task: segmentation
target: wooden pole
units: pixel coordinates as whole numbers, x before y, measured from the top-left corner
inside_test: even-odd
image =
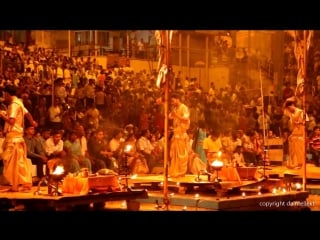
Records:
[[[259,62],[259,73],[260,87],[261,103],[261,109],[263,129],[263,140],[265,144],[266,142],[266,134],[265,129],[266,131],[265,126],[266,126],[265,121],[265,116],[264,107],[265,109],[264,102],[263,85],[262,79],[261,66]]]
[[[72,31],[68,30],[68,53],[69,59],[71,56],[71,32]]]
[[[52,96],[51,97],[51,105],[55,104],[54,103],[54,94],[55,82],[54,75],[55,75],[53,71],[54,71],[51,67],[51,87],[52,85],[51,92]]]
[[[304,122],[306,123],[306,105],[307,85],[307,41],[307,30],[304,30],[304,37],[303,42],[304,40],[303,49],[303,67],[303,86],[303,97],[302,101],[304,117]],[[306,191],[306,153],[307,143],[305,142],[304,146],[303,151],[304,155],[303,164],[303,180],[302,178],[303,191]],[[306,142],[307,137],[306,130],[306,124],[304,126],[304,138]]]
[[[262,116],[263,132],[263,169],[263,178],[265,178],[265,170],[266,162],[268,158],[267,157],[267,147],[266,147],[268,143],[267,144],[266,135],[266,130],[268,130],[264,127],[266,127],[265,110],[264,99],[263,89],[263,85],[261,69],[261,64],[259,61],[259,75],[260,85],[261,103],[261,112]]]
[[[165,116],[164,123],[164,171],[163,192],[163,203],[168,211],[170,202],[169,203],[168,188],[168,183],[169,157],[169,135],[168,137],[169,129],[168,117],[169,113],[169,102],[168,104],[169,98],[169,80],[170,73],[169,68],[170,70],[169,61],[170,49],[169,30],[165,31],[165,55],[164,59],[165,59],[164,63],[166,64],[168,68],[168,72],[164,76],[164,118]]]
[[[127,49],[126,56],[128,60],[130,56],[130,37],[128,29],[126,32],[126,47]]]

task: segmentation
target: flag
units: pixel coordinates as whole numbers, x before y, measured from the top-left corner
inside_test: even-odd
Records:
[[[158,73],[156,84],[156,85],[159,89],[161,86],[161,84],[165,83],[162,81],[164,80],[166,75],[168,72],[168,70],[167,65],[163,64]]]
[[[168,51],[169,51],[171,47],[171,43],[173,36],[174,31],[172,30],[156,30],[155,33],[155,38],[157,43],[158,51],[158,68],[157,66],[158,76],[156,82],[156,86],[160,88],[162,84],[166,83],[165,82],[166,76],[168,72],[168,60],[169,62],[168,55]]]
[[[300,96],[304,93],[304,89],[306,70],[305,68],[307,59],[305,59],[310,48],[314,33],[313,30],[302,30],[298,31],[288,31],[289,35],[293,37],[294,37],[294,52],[297,64],[297,80],[296,84],[297,84],[295,96]]]

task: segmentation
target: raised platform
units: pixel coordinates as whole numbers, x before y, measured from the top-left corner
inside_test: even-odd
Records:
[[[320,179],[320,168],[312,165],[307,165],[307,180],[313,180],[317,181],[307,184],[306,191],[300,191],[292,189],[285,191],[282,190],[286,187],[285,177],[290,176],[301,182],[302,170],[292,169],[288,169],[282,166],[269,166],[264,169],[258,167],[254,180],[229,181],[223,178],[218,188],[215,181],[208,181],[208,175],[188,175],[178,178],[168,178],[168,186],[169,210],[187,210],[229,211],[256,210],[260,211],[273,210],[292,210],[309,208],[307,201],[309,194],[320,194],[320,182],[317,184]],[[125,210],[140,210],[139,204],[153,206],[147,210],[160,210],[156,206],[163,206],[163,192],[164,174],[150,174],[143,175],[129,176],[128,181],[130,188],[133,192],[104,192],[92,193],[84,196],[64,194],[63,196],[35,196],[34,191],[29,193],[18,193],[6,192],[4,185],[0,191],[0,207],[3,209],[23,204],[30,210],[76,210],[80,207],[96,204],[101,207],[96,209],[102,210],[116,202],[125,202]],[[276,192],[272,191],[276,188]]]
[[[281,166],[267,166],[266,168],[259,167],[256,172],[253,180],[230,181],[224,180],[220,182],[220,189],[216,188],[215,183],[208,180],[206,175],[188,175],[178,178],[168,178],[168,187],[170,203],[176,209],[180,207],[180,211],[187,207],[195,209],[204,209],[216,211],[225,210],[288,210],[307,209],[309,208],[307,200],[310,193],[317,191],[320,193],[320,185],[311,184],[307,185],[306,191],[287,189],[285,178],[288,174],[301,179],[302,175],[302,169],[291,169]],[[129,180],[131,185],[139,187],[145,187],[151,190],[147,200],[138,200],[142,203],[146,203],[163,205],[163,187],[164,175],[141,175]],[[308,180],[315,179],[320,179],[320,168],[311,165],[307,165],[307,176]]]
[[[279,175],[277,176],[281,178],[284,177],[286,175],[293,175],[297,176],[301,178],[303,177],[303,168],[297,169],[290,169],[285,166],[275,166],[271,167],[267,167],[267,170],[265,171],[267,176],[274,175],[272,176]],[[312,179],[315,180],[319,180],[320,182],[320,167],[317,167],[313,164],[307,164],[306,169],[306,178],[310,180]]]
[[[104,208],[105,202],[112,201],[119,201],[123,200],[127,201],[128,210],[139,210],[139,206],[135,204],[131,204],[131,201],[135,201],[137,199],[144,199],[148,198],[148,194],[147,190],[143,189],[130,190],[126,191],[104,192],[96,192],[83,195],[77,194],[64,194],[57,196],[53,196],[46,194],[34,194],[38,191],[37,187],[33,187],[32,191],[26,192],[8,192],[8,187],[2,186],[0,190],[0,209],[5,210],[13,209],[17,207],[23,207],[23,210],[52,210],[57,211],[74,210],[81,206],[83,210],[84,209],[88,209],[91,207],[96,210]],[[46,192],[48,187],[42,187],[42,192]],[[134,205],[136,207],[133,209],[129,209]]]
[[[289,169],[284,166],[266,166],[265,168],[261,167],[256,168],[241,168],[240,176],[241,178],[240,180],[234,177],[230,180],[222,177],[222,184],[224,188],[230,189],[244,186],[253,184],[267,178],[279,179],[283,179],[288,176],[292,176],[298,181],[303,178],[302,169]],[[183,177],[173,178],[168,178],[168,188],[186,187],[187,192],[192,188],[197,187],[210,189],[214,186],[214,182],[211,178],[210,182],[207,175],[194,175],[188,174]],[[136,175],[129,179],[129,184],[135,187],[140,188],[147,188],[151,189],[156,190],[162,187],[164,180],[164,175],[148,174],[143,175]],[[307,164],[307,173],[306,175],[308,183],[313,183],[319,180],[320,185],[320,167],[317,167],[311,164]]]
[[[202,211],[205,209],[209,211],[249,211],[247,210],[262,211],[287,210],[301,210],[310,207],[307,199],[310,193],[302,191],[291,191],[293,192],[281,193],[267,193],[260,195],[254,193],[243,196],[220,197],[200,194],[189,195],[183,194],[170,194],[170,199],[169,210],[182,210],[192,209],[196,211],[201,209]],[[161,193],[151,192],[150,191],[148,199],[144,199],[138,200],[142,203],[152,203],[162,205],[163,203],[163,197]]]

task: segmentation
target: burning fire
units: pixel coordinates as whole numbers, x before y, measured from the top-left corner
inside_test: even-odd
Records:
[[[222,167],[223,166],[223,162],[219,160],[215,159],[217,160],[214,160],[211,164],[212,167]]]
[[[55,175],[60,175],[64,173],[64,167],[62,166],[57,166],[53,172],[52,174]]]
[[[131,148],[132,150],[132,145],[129,144],[125,146],[124,151],[125,152],[127,153],[130,152]]]
[[[136,179],[138,175],[136,174],[135,174],[131,176],[131,179]]]

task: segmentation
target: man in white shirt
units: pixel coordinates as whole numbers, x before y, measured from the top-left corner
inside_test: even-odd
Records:
[[[138,139],[136,144],[138,152],[140,153],[146,158],[147,162],[150,172],[152,172],[152,170],[155,165],[155,158],[152,154],[152,152],[154,148],[149,139],[150,135],[150,130],[146,129],[141,131],[141,137]]]

